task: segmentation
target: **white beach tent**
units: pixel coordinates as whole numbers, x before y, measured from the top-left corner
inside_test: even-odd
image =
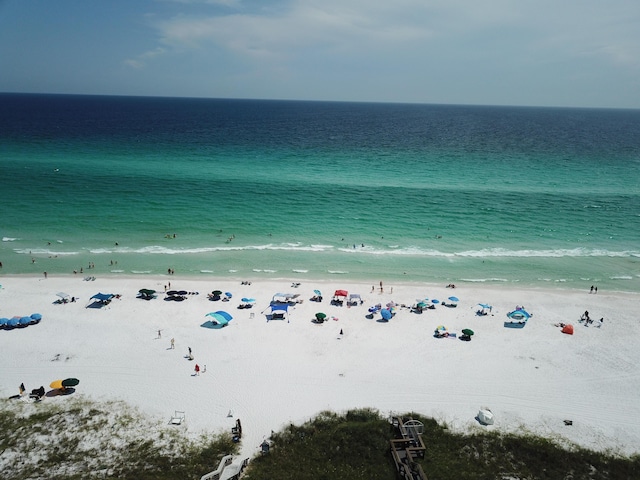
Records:
[[[490,425],[494,424],[494,416],[492,412],[489,408],[485,407],[481,407],[477,415],[477,418],[480,423],[484,425]]]

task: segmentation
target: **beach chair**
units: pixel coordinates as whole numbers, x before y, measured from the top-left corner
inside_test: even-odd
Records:
[[[169,424],[174,425],[181,425],[185,420],[185,412],[183,411],[175,411],[174,415],[171,418]]]

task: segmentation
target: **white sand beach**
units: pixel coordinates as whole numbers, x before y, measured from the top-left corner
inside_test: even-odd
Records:
[[[509,286],[458,285],[454,290],[441,285],[411,284],[385,285],[381,294],[377,279],[368,284],[338,279],[330,282],[247,279],[252,284],[243,286],[240,279],[157,277],[102,277],[86,282],[81,276],[48,277],[0,276],[0,318],[40,313],[43,319],[37,325],[0,331],[0,394],[6,398],[16,394],[21,383],[29,390],[72,376],[81,380],[73,395],[99,400],[122,399],[166,425],[175,410],[185,411],[184,428],[191,432],[230,430],[240,418],[243,428],[242,455],[255,456],[263,439],[291,422],[301,423],[323,410],[344,411],[351,408],[372,407],[386,413],[420,412],[461,430],[484,429],[531,432],[561,438],[588,448],[627,454],[640,452],[640,327],[637,316],[640,294],[517,288]],[[408,306],[425,297],[446,300],[452,294],[460,299],[456,308],[439,306],[417,315],[402,307],[388,323],[366,318],[370,306],[391,301]],[[274,293],[295,293],[302,302],[289,309],[288,319],[267,321],[268,307]],[[506,314],[521,304],[533,315],[523,329],[504,328]],[[329,305],[336,288],[363,295],[364,304],[351,307]],[[234,319],[221,329],[202,328],[208,312],[226,310]],[[433,331],[440,324],[454,334],[467,327],[476,332],[468,343],[457,338],[434,338]],[[122,295],[103,308],[85,308],[97,292]],[[164,301],[165,284],[190,293],[183,302]],[[495,416],[495,425],[482,426],[474,419],[480,407],[489,407]],[[215,289],[234,294],[229,302],[209,301],[207,293]],[[158,290],[158,298],[148,301],[135,298],[139,290],[145,288]],[[60,291],[78,298],[74,303],[54,304]],[[257,301],[252,309],[238,309],[241,297],[253,297]],[[477,303],[491,304],[493,310],[486,316],[476,316]],[[329,319],[320,326],[311,322],[316,312],[325,312]],[[562,334],[558,323],[572,323],[575,335]],[[595,321],[587,327],[578,320],[586,309]],[[322,303],[310,302],[314,288],[323,291]],[[66,402],[68,396],[46,396],[42,402]],[[204,371],[194,376],[196,362]],[[193,362],[185,357],[192,348]]]

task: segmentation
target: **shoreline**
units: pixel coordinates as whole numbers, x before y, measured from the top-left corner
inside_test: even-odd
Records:
[[[378,292],[380,279],[367,283],[341,277],[334,280],[312,280],[296,277],[273,279],[174,276],[96,275],[96,281],[83,281],[84,275],[1,275],[0,317],[40,313],[44,317],[39,324],[0,333],[0,347],[6,367],[0,373],[0,393],[6,397],[16,394],[21,381],[31,390],[63,376],[81,379],[76,394],[102,400],[125,400],[165,424],[174,410],[186,411],[188,432],[228,430],[239,417],[246,433],[242,445],[242,455],[255,455],[262,440],[288,423],[305,421],[323,410],[343,411],[352,408],[371,407],[384,413],[417,411],[463,431],[486,428],[502,431],[525,431],[564,439],[595,450],[609,449],[627,454],[640,452],[640,383],[640,353],[633,342],[640,330],[635,317],[639,293],[542,288],[510,285],[458,284],[456,288],[420,282],[384,282],[385,293]],[[388,324],[366,317],[370,305],[391,302],[408,306],[425,297],[444,299],[454,295],[460,298],[456,309],[439,306],[420,315],[400,306]],[[267,307],[275,292],[300,294],[285,321],[267,320]],[[504,328],[505,315],[517,305],[524,305],[534,315],[523,329]],[[350,308],[329,305],[331,295],[336,288],[363,295],[364,304]],[[434,338],[433,330],[441,324],[457,334],[465,327],[475,331],[472,342]],[[202,328],[207,312],[225,310],[234,317],[227,327],[216,329]],[[91,296],[99,292],[123,295],[102,309],[85,308]],[[181,302],[164,302],[164,286],[171,282],[171,288],[196,292]],[[493,409],[497,424],[483,428],[473,419],[482,405]],[[216,289],[233,293],[230,302],[209,301],[206,294]],[[156,289],[158,298],[146,302],[135,297],[140,288]],[[604,324],[585,326],[578,319],[586,309]],[[490,303],[494,308],[486,318],[474,315],[477,303]],[[58,291],[80,298],[76,303],[54,304]],[[257,299],[252,309],[237,309],[241,298],[247,296]],[[558,323],[573,323],[575,335],[561,334]],[[310,322],[320,310],[330,319],[319,326]],[[314,289],[323,290],[323,302],[310,302]],[[194,363],[207,370],[194,377]],[[193,348],[194,361],[186,360],[187,348]],[[45,398],[46,402],[64,401],[63,397]],[[572,419],[572,427],[564,426],[563,419]],[[175,350],[168,342],[175,338]]]
[[[0,274],[0,288],[2,284],[2,279],[18,279],[55,280],[65,280],[73,279],[85,282],[85,277],[93,277],[108,280],[154,282],[159,285],[166,281],[202,282],[235,283],[240,284],[244,281],[255,283],[268,283],[275,282],[333,284],[338,286],[343,283],[362,285],[370,285],[366,281],[350,277],[348,272],[320,278],[297,276],[295,272],[288,276],[259,277],[260,273],[252,272],[253,275],[238,276],[234,273],[224,276],[211,272],[203,272],[191,274],[142,273],[98,272],[94,274],[90,269],[81,273],[47,273],[47,279],[42,274],[20,273]],[[584,286],[576,287],[559,282],[551,284],[523,284],[517,281],[500,281],[496,280],[474,281],[463,279],[454,284],[456,289],[464,288],[469,289],[505,289],[511,291],[524,290],[558,292],[564,291],[589,294],[590,284],[597,284],[600,294],[623,295],[640,295],[639,291],[606,289],[596,282],[584,281]],[[437,289],[442,288],[445,282],[427,281],[413,281],[404,279],[400,281],[385,281],[391,286],[413,288]],[[379,278],[374,283],[379,283]],[[381,279],[387,278],[381,275]]]

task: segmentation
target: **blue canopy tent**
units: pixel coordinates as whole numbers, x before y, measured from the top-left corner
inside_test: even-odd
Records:
[[[289,323],[288,309],[289,305],[287,304],[273,304],[270,306],[271,312],[267,317],[267,322],[271,320],[282,320],[287,319],[287,323]]]
[[[91,299],[95,299],[101,301],[107,301],[112,299],[114,295],[112,294],[108,294],[98,293],[91,297]]]
[[[116,295],[112,294],[97,293],[89,299],[94,301],[88,305],[87,304],[87,308],[101,308],[101,307],[109,304],[111,300]]]

